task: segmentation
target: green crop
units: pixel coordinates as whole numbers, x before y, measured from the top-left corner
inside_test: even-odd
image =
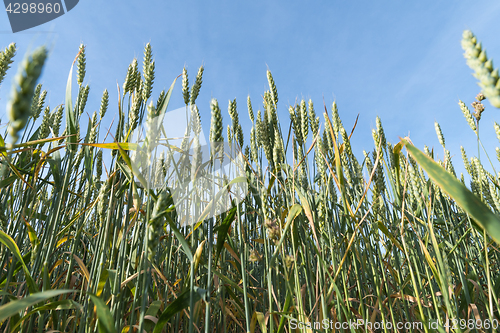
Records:
[[[444,158],[437,161],[427,146],[420,152],[408,138],[389,143],[379,117],[373,130],[374,148],[358,160],[349,141],[357,131],[343,126],[336,103],[324,108],[322,123],[316,115],[318,104],[303,100],[292,106],[279,103],[277,85],[269,69],[266,73],[270,89],[264,92],[261,108],[248,97],[247,106],[252,128],[243,130],[236,100],[229,101],[228,116],[224,117],[216,99],[195,105],[202,85],[203,65],[190,89],[186,67],[182,71],[182,94],[187,114],[192,120],[180,147],[172,147],[150,166],[133,167],[134,157],[155,155],[154,144],[168,134],[145,143],[146,150],[133,152],[132,132],[146,121],[148,134],[153,132],[152,120],[165,114],[176,80],[167,91],[155,92],[154,85],[165,78],[157,76],[151,45],[146,45],[141,73],[136,58],[128,68],[118,106],[110,103],[107,89],[87,125],[81,121],[91,89],[85,83],[85,49],[82,44],[76,57],[78,94],[72,95],[73,74],[70,70],[64,104],[49,106],[45,101],[46,91],[37,83],[47,54],[42,47],[22,61],[7,111],[11,125],[0,139],[0,330],[12,332],[294,332],[295,323],[319,323],[303,332],[383,332],[376,323],[395,328],[402,324],[410,332],[447,332],[446,324],[457,323],[454,332],[468,332],[473,322],[483,326],[476,331],[493,332],[500,319],[500,179],[493,164],[485,168],[482,158],[468,156],[462,147],[461,154],[470,182],[466,187],[464,174],[457,176],[439,124],[434,123]],[[189,195],[188,190],[164,185],[175,173],[181,180],[197,180],[202,173],[201,124],[200,111],[211,112],[210,142],[223,143],[223,128],[227,124],[229,145],[243,150],[248,194],[224,213],[190,225],[179,219],[181,209],[201,213],[197,204],[176,205],[174,195]],[[462,45],[483,91],[472,105],[473,113],[463,101],[457,102],[480,145],[479,124],[481,113],[490,111],[482,103],[485,97],[498,107],[498,74],[471,32],[465,32]],[[12,63],[16,46],[12,44],[0,54],[0,83]],[[106,112],[116,113],[115,130],[104,143],[99,140]],[[177,161],[174,157],[177,151],[187,151],[193,146],[192,156]],[[224,158],[220,144],[212,146],[211,158]],[[341,328],[345,322],[366,324],[355,329]],[[234,189],[232,179],[220,179],[230,189]],[[288,111],[290,119],[278,119]],[[219,208],[221,202],[213,202],[212,209]],[[493,125],[500,139],[500,126]]]

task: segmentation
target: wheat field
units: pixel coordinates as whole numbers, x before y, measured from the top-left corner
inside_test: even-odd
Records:
[[[373,150],[355,156],[349,140],[355,128],[344,128],[335,102],[329,106],[302,100],[291,106],[278,101],[278,91],[270,70],[266,74],[270,85],[258,103],[249,96],[245,102],[228,101],[228,115],[216,99],[196,104],[205,68],[200,67],[191,86],[186,68],[178,78],[156,78],[152,47],[147,43],[142,61],[134,59],[129,66],[118,103],[110,101],[108,90],[103,91],[100,106],[87,106],[90,87],[85,82],[87,54],[83,44],[75,54],[74,72],[70,70],[64,103],[49,106],[45,89],[38,83],[48,51],[42,46],[20,60],[6,112],[10,121],[0,139],[0,329],[5,332],[463,332],[495,332],[499,324],[500,174],[494,171],[500,161],[500,148],[492,155],[480,152],[480,113],[495,111],[482,102],[500,108],[500,80],[496,69],[473,33],[465,30],[462,43],[466,60],[479,82],[481,93],[463,97],[457,107],[477,136],[479,152],[460,151],[467,175],[456,173],[443,134],[437,122],[436,131],[441,147],[417,149],[408,137],[392,143],[387,141],[380,117],[373,132]],[[202,213],[191,223],[185,223],[186,209],[203,210],[200,202],[184,208],[177,199],[191,193],[189,188],[176,186],[177,182],[196,179],[201,164],[199,146],[200,122],[210,122],[209,141],[242,149],[242,171],[246,192],[238,198],[232,180],[221,177],[222,187],[228,189],[230,206],[207,218]],[[136,145],[131,132],[168,113],[168,104],[179,78],[189,124],[179,147],[172,147],[154,163],[135,168]],[[0,84],[16,57],[16,45],[11,44],[0,53]],[[174,80],[167,91],[155,92],[154,83],[160,80]],[[105,142],[97,142],[109,129],[106,112],[117,115]],[[211,145],[206,167],[212,167],[219,149]],[[89,109],[95,109],[86,128],[79,126]],[[239,118],[247,114],[253,127],[244,130]],[[154,151],[146,139],[143,154],[149,160]],[[200,119],[200,110],[211,113],[211,119]],[[171,178],[173,169],[184,178]],[[500,125],[493,125],[500,141]],[[75,83],[79,93],[71,94]]]

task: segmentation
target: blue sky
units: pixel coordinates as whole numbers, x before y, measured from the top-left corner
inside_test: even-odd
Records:
[[[457,170],[463,170],[459,147],[463,145],[470,156],[477,155],[477,143],[457,104],[460,98],[469,105],[480,90],[465,63],[460,43],[463,30],[471,28],[498,66],[500,59],[500,19],[500,3],[496,1],[285,1],[266,2],[218,1],[203,2],[187,1],[105,1],[81,0],[73,10],[55,20],[23,32],[12,34],[5,11],[0,14],[0,48],[16,41],[19,48],[15,63],[0,88],[0,117],[5,124],[5,109],[17,65],[27,50],[46,43],[51,50],[41,81],[47,90],[50,106],[55,107],[62,103],[68,73],[81,41],[87,46],[87,71],[86,82],[90,84],[90,95],[86,110],[89,114],[98,109],[102,92],[106,87],[110,92],[110,106],[104,124],[107,128],[117,113],[117,82],[122,85],[129,64],[135,56],[141,63],[144,44],[151,43],[156,64],[156,76],[153,94],[154,101],[162,90],[167,88],[186,65],[193,83],[199,65],[205,65],[204,81],[198,101],[206,134],[210,123],[210,98],[217,98],[224,113],[224,125],[228,124],[230,119],[226,111],[228,100],[236,98],[247,141],[250,127],[247,114],[246,97],[251,96],[255,111],[262,106],[262,93],[267,89],[266,68],[272,71],[279,93],[279,118],[288,124],[288,106],[301,98],[313,100],[317,113],[322,114],[324,99],[328,109],[335,99],[344,125],[349,132],[359,112],[358,126],[352,138],[353,151],[360,157],[362,150],[372,150],[374,145],[371,133],[377,114],[381,117],[388,140],[394,143],[407,134],[420,149],[425,144],[436,149],[441,158],[442,154],[434,129],[435,119],[440,124]],[[493,108],[487,101],[481,122],[481,137],[492,159],[495,155],[494,149],[498,144],[493,128],[493,121],[500,122],[500,110]],[[183,106],[179,80],[170,107],[174,109]]]

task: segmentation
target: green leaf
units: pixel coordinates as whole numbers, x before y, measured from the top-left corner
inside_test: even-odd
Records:
[[[292,297],[290,292],[288,290],[287,292],[285,302],[285,304],[283,308],[283,312],[287,312],[292,302]],[[283,331],[285,324],[285,318],[283,315],[280,320],[280,322],[277,333],[281,333]]]
[[[19,249],[17,245],[11,237],[4,232],[0,230],[0,241],[11,251],[18,261],[22,264],[25,275],[30,293],[36,293],[39,291],[22,257]]]
[[[78,309],[83,309],[83,308],[80,304],[76,302],[71,299],[64,299],[66,300],[55,301],[42,306],[36,308],[31,311],[30,313],[39,312],[37,311],[53,310],[57,310]]]
[[[13,331],[25,320],[29,318],[32,314],[48,310],[61,310],[78,309],[81,311],[83,307],[78,303],[70,299],[64,299],[66,300],[55,301],[42,306],[36,308],[31,311],[21,318],[10,330]]]
[[[146,315],[155,316],[157,315],[158,311],[163,303],[162,301],[158,300],[154,301],[153,301],[149,307],[146,313]]]
[[[290,227],[291,223],[302,211],[302,206],[298,204],[294,204],[289,210],[285,227],[279,242],[276,248],[275,252],[271,258],[270,265],[271,268],[276,258],[280,251],[281,246]]]
[[[109,276],[110,285],[111,289],[111,292],[114,293],[119,291],[119,285],[115,285],[116,275],[116,270],[111,269],[107,269],[107,272]]]
[[[136,176],[144,188],[149,189],[149,187],[146,180],[142,174],[134,169],[132,165],[132,162],[126,152],[122,147],[122,143],[115,143],[117,148],[118,148],[121,156],[125,162],[128,167],[129,167],[131,172]]]
[[[47,299],[60,295],[75,292],[79,292],[74,290],[51,290],[38,293],[35,293],[27,297],[14,301],[8,303],[0,307],[0,322],[5,320],[21,311],[25,310],[26,308],[34,305]]]
[[[107,305],[100,298],[95,295],[88,293],[92,301],[96,307],[96,310],[98,319],[99,333],[116,333],[116,328],[114,327],[113,318]]]
[[[215,270],[213,273],[228,285],[232,287],[239,292],[243,294],[243,289],[235,282],[231,279],[223,275],[219,272]],[[203,266],[207,267],[206,265]]]
[[[145,316],[149,316],[156,317],[163,303],[162,301],[157,300],[152,302],[148,309]],[[151,332],[154,328],[155,323],[149,320],[144,322],[144,328],[146,332]]]
[[[47,158],[47,162],[49,163],[51,171],[53,176],[55,188],[60,190],[62,187],[61,166],[61,159],[60,155],[58,151],[57,151],[52,154],[52,157]]]
[[[15,182],[18,178],[16,175],[12,175],[12,176],[6,178],[0,181],[0,188],[4,188],[10,185]]]
[[[217,265],[218,259],[224,245],[225,239],[226,239],[229,228],[233,221],[236,213],[237,211],[237,207],[233,207],[228,213],[219,227],[218,226],[217,237],[216,252],[215,265]]]
[[[492,237],[495,242],[500,243],[500,218],[492,212],[484,203],[462,184],[459,180],[449,173],[441,166],[418,149],[405,140],[402,140],[410,153],[413,157],[427,173],[432,180],[445,192],[453,198],[457,203],[461,207],[471,216],[475,219],[476,223],[488,233]]]
[[[26,225],[28,229],[28,235],[33,249],[35,249],[39,244],[40,243],[35,231],[31,225],[27,222],[25,222]]]
[[[404,252],[404,250],[403,248],[397,239],[390,232],[384,224],[380,221],[376,224],[378,224],[378,228],[390,239],[392,243],[402,251]]]
[[[40,145],[45,143],[52,142],[60,140],[60,137],[54,138],[48,138],[46,139],[34,140],[39,136],[34,134],[36,134],[35,132],[32,136],[33,140],[29,140],[28,142],[20,143],[13,146],[13,148],[17,148],[30,147]]]
[[[158,119],[157,123],[161,125],[162,127],[161,131],[163,135],[167,136],[163,127],[163,120],[165,116],[166,110],[168,106],[176,81],[178,77],[176,77],[172,83],[170,87],[167,92],[163,102],[161,110],[157,110],[158,114]]]
[[[267,333],[267,328],[265,322],[265,315],[261,312],[255,311],[252,317],[250,325],[250,333],[254,333],[255,332],[257,321],[260,327],[260,331],[263,333]]]
[[[92,182],[93,164],[90,148],[89,146],[85,146],[81,148],[85,149],[84,150],[84,163],[85,177],[90,184]],[[92,121],[93,120],[89,119],[87,133],[85,140],[85,143],[88,143],[90,139],[90,136],[92,128]]]
[[[14,269],[12,276],[15,276],[22,268],[22,263],[18,261]],[[6,282],[7,274],[3,274],[1,278],[0,279],[0,288],[4,288]],[[23,262],[28,262],[31,260],[31,256],[33,251],[29,251],[28,253],[23,256]]]
[[[96,295],[99,296],[97,297],[101,296],[103,289],[108,279],[108,276],[109,274],[107,269],[103,269],[105,270],[102,270],[101,275],[99,279]]]
[[[165,217],[171,229],[174,233],[174,234],[181,245],[183,250],[188,257],[191,262],[193,261],[193,255],[191,250],[186,240],[182,234],[180,232],[174,222],[171,218],[170,216],[165,214]]]
[[[191,290],[187,289],[177,297],[177,299],[170,304],[164,311],[161,315],[154,329],[153,333],[160,333],[162,330],[165,324],[169,321],[172,316],[188,307],[190,302],[190,291]],[[197,287],[194,287],[193,295],[195,303],[199,301],[200,299],[205,298],[206,292],[205,290]]]
[[[177,79],[177,76],[172,83],[166,94],[165,98],[163,102],[161,110],[160,109],[159,114],[163,114],[165,113],[168,106],[171,95]]]
[[[226,185],[226,187],[233,184],[238,183],[245,183],[247,182],[247,178],[244,176],[240,176],[233,179],[233,180]]]
[[[72,104],[72,75],[74,62],[73,61],[69,74],[67,82],[65,100],[66,106],[65,104],[66,116],[66,134],[70,136],[66,139],[69,144],[69,150],[73,153],[76,149],[76,142],[77,140],[76,135],[77,133],[75,116]]]
[[[47,290],[51,290],[51,283],[49,273],[48,265],[46,261],[45,261],[42,268],[43,284],[44,291]]]

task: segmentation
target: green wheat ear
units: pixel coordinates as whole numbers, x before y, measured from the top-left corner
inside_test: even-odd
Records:
[[[187,105],[189,104],[190,96],[189,85],[188,74],[186,69],[184,66],[182,74],[182,92],[185,105]]]
[[[201,66],[198,71],[196,78],[191,90],[191,94],[190,103],[194,105],[199,94],[200,88],[201,90],[202,80],[203,76],[204,68],[205,67]]]
[[[271,94],[274,105],[277,106],[278,100],[278,94],[276,86],[272,75],[270,71],[271,70],[267,70],[267,76]]]
[[[21,64],[18,72],[15,78],[15,82],[13,86],[12,96],[7,105],[7,114],[10,121],[10,125],[8,131],[12,139],[12,144],[15,144],[19,138],[18,133],[24,128],[31,113],[31,104],[36,84],[37,81],[40,75],[47,57],[47,51],[45,47],[37,48],[30,57],[26,57]]]
[[[212,145],[211,151],[212,157],[218,156],[216,157],[222,158],[223,150],[223,135],[222,136],[223,128],[223,120],[221,112],[217,100],[213,98],[210,105],[211,109],[211,124],[209,136],[210,145]]]
[[[248,109],[249,117],[253,124],[254,120],[254,115],[252,106],[251,102],[250,95],[248,95],[247,100],[247,105]]]
[[[64,108],[62,105],[57,108],[57,109],[52,115],[51,122],[51,126],[53,130],[55,136],[58,136],[59,134],[62,119],[62,115]]]
[[[78,117],[80,117],[83,113],[88,100],[89,92],[90,88],[89,85],[87,85],[81,89],[81,94],[79,99],[78,108]]]
[[[210,142],[220,142],[223,140],[222,135],[223,128],[221,111],[220,110],[218,103],[216,99],[212,99],[211,104],[211,109],[212,115],[210,133],[209,138]]]
[[[492,60],[487,58],[486,51],[482,49],[481,43],[478,43],[476,38],[470,30],[466,30],[463,34],[462,45],[463,50],[465,51],[464,56],[467,60],[467,65],[476,72],[474,75],[479,81],[479,86],[482,88],[484,96],[489,99],[491,104],[500,109],[500,85],[498,69],[493,69],[493,64]]]
[[[47,106],[44,111],[44,117],[43,115],[42,123],[39,129],[38,138],[40,139],[44,139],[48,136],[50,132],[49,128],[50,124],[50,118],[51,120],[50,113],[50,108],[51,107]]]
[[[81,44],[79,49],[80,49],[77,66],[77,81],[79,86],[81,86],[83,82],[86,72],[86,65],[85,46]]]
[[[476,125],[471,113],[466,104],[460,100],[459,101],[459,105],[463,113],[465,118],[471,129],[475,132],[476,132]]]
[[[149,65],[144,73],[144,86],[142,92],[142,100],[147,101],[151,95],[152,91],[152,87],[154,82],[155,74],[154,76],[155,66],[155,61],[153,60]]]
[[[309,125],[309,121],[307,109],[305,100],[301,100],[300,107],[300,122],[302,138],[304,142],[307,141]]]
[[[438,122],[436,120],[435,123],[435,127],[436,133],[438,137],[439,142],[445,149],[445,142],[443,134],[440,126]]]
[[[128,92],[133,92],[135,87],[136,87],[137,81],[138,66],[137,59],[134,59],[128,68],[127,73],[124,84],[123,85],[123,94],[125,94]]]
[[[109,103],[109,94],[107,90],[108,89],[105,89],[101,100],[101,104],[100,108],[99,113],[101,119],[103,118],[107,110]]]
[[[46,90],[43,90],[40,94],[41,84],[38,84],[35,90],[32,101],[31,108],[32,115],[34,120],[38,119],[43,108],[47,92]]]
[[[494,127],[496,135],[498,140],[500,141],[500,125],[496,122],[494,122]]]
[[[5,77],[6,73],[13,61],[12,59],[15,55],[16,51],[16,45],[15,43],[11,43],[3,52],[0,52],[0,85]]]

